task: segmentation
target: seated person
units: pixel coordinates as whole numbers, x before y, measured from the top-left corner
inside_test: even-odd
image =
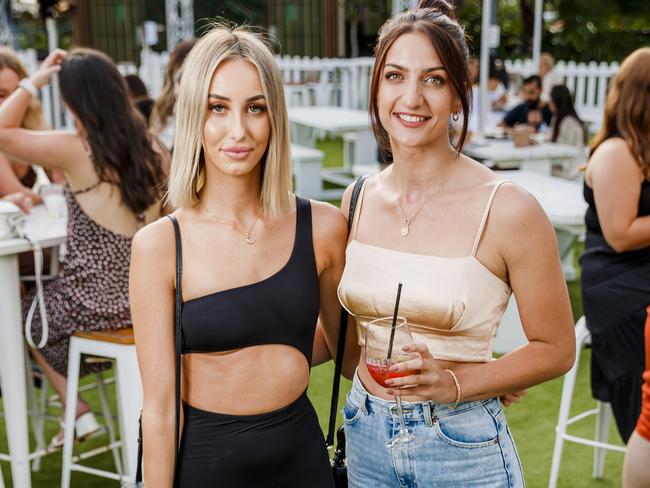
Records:
[[[534,132],[543,133],[547,132],[549,127],[544,120],[543,110],[538,107],[530,107],[527,116],[526,124],[531,128],[532,128]]]
[[[546,125],[550,126],[552,114],[547,104],[541,101],[540,97],[542,89],[542,83],[540,77],[535,74],[524,79],[523,83],[522,92],[523,102],[508,112],[499,125],[508,128],[512,128],[518,124],[528,124],[528,112],[532,109],[538,109],[541,111],[543,120]]]

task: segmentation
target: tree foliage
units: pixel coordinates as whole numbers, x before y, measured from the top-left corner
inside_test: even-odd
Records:
[[[625,56],[638,47],[650,45],[650,5],[648,0],[543,0],[545,19],[543,26],[542,50],[552,53],[556,59],[573,60],[578,62],[599,61],[621,61]],[[501,42],[496,54],[502,58],[525,58],[531,56],[534,12],[534,0],[497,0],[497,19],[501,32]],[[480,53],[481,0],[464,0],[459,16],[473,40],[473,53]]]

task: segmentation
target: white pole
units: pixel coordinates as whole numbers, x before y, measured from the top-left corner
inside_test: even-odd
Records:
[[[479,131],[482,132],[485,130],[486,122],[486,114],[488,110],[488,95],[487,91],[489,71],[489,36],[491,13],[491,6],[492,0],[482,0],[481,35],[480,68],[480,90]]]
[[[58,77],[55,73],[52,77],[51,87],[52,91],[52,103],[53,113],[52,122],[53,128],[57,129],[61,127],[61,105],[59,85],[58,81]],[[48,38],[48,50],[51,52],[58,48],[58,35],[56,22],[54,18],[48,16],[45,20],[46,27]]]
[[[541,49],[542,33],[542,24],[543,4],[543,0],[535,0],[534,26],[533,47],[532,57],[533,61],[533,65],[536,70],[539,65],[539,61]]]

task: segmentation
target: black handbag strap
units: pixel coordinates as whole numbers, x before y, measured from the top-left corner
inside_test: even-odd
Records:
[[[334,444],[334,435],[338,405],[338,400],[340,384],[340,379],[343,361],[346,336],[347,335],[348,315],[347,311],[342,306],[340,318],[340,324],[334,375],[332,389],[328,432],[326,440],[326,445],[331,448]],[[358,198],[364,183],[369,176],[365,175],[357,179],[353,188],[350,202],[348,218],[348,236],[351,230]]]
[[[182,301],[182,247],[180,229],[177,219],[174,215],[167,215],[172,222],[174,229],[176,249],[176,279],[175,302],[175,374],[175,433],[174,456],[174,464],[173,487],[176,483],[176,479],[178,463],[179,435],[180,423],[180,412],[181,404],[180,393],[181,383],[180,379],[181,372],[180,368],[181,364],[181,323]]]

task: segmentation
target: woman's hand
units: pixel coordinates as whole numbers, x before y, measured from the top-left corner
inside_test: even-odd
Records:
[[[29,214],[34,203],[31,197],[25,193],[19,192],[9,194],[3,197],[2,199],[10,202],[17,206],[24,214]]]
[[[527,394],[528,390],[524,389],[516,392],[510,393],[500,396],[500,400],[504,407],[507,407],[513,403],[517,403]]]
[[[404,362],[392,365],[389,370],[393,372],[404,371],[416,371],[416,374],[386,380],[386,384],[394,388],[387,391],[389,395],[397,394],[404,396],[413,396],[420,397],[425,401],[431,400],[437,403],[450,403],[456,400],[457,392],[455,383],[450,373],[442,369],[439,364],[433,357],[425,344],[411,344],[403,347],[403,352],[411,354],[417,354],[418,357]]]
[[[52,74],[59,71],[61,63],[67,54],[66,50],[56,49],[50,53],[35,72],[31,75],[30,79],[38,89],[40,89],[49,84]]]

